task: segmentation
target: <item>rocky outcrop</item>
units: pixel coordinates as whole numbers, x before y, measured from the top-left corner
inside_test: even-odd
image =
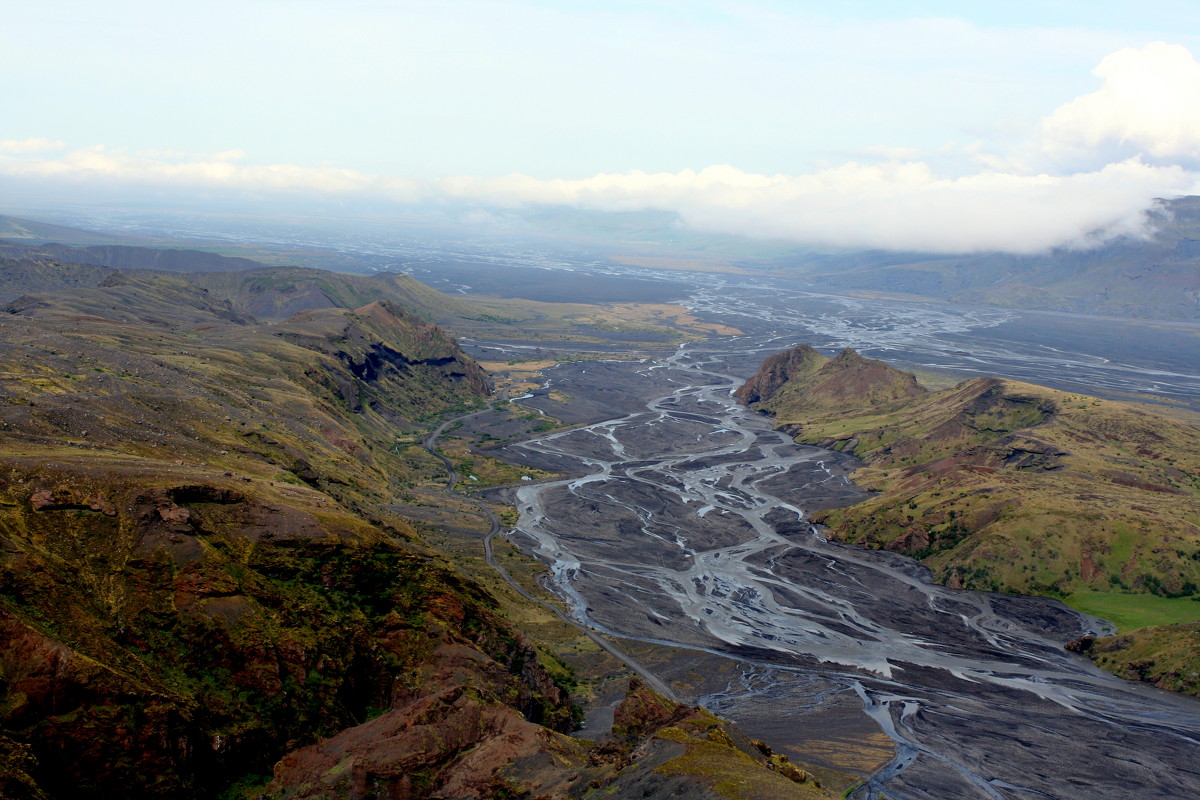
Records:
[[[421,684],[409,687],[386,713],[306,748],[292,752],[274,766],[274,780],[264,793],[266,797],[311,798],[356,797],[487,797],[497,782],[497,773],[513,761],[557,749],[574,754],[567,737],[527,720],[516,709],[502,702],[490,688],[496,681],[477,651],[445,643],[436,650]]]
[[[483,692],[452,688],[437,689],[436,682],[378,718],[287,756],[276,765],[274,779],[261,795],[266,800],[331,800],[344,797],[433,798],[537,797],[546,800],[591,797],[637,797],[651,800],[684,797],[706,800],[733,797],[764,800],[828,797],[817,779],[760,743],[748,739],[733,727],[702,710],[668,701],[632,678],[626,699],[617,709],[613,737],[596,742],[572,738],[530,723]]]
[[[757,372],[734,392],[734,398],[747,405],[769,401],[782,386],[792,380],[813,374],[829,360],[809,345],[801,345],[767,357]]]
[[[463,396],[484,397],[490,390],[486,374],[440,327],[419,320],[392,303],[376,302],[352,311],[326,308],[299,314],[275,327],[276,333],[287,341],[337,360],[309,373],[315,382],[335,389],[340,402],[355,412],[361,411],[364,404],[393,412],[400,411],[410,417],[419,415],[421,409],[450,403]]]
[[[883,362],[865,358],[848,347],[830,360],[808,345],[801,345],[767,358],[758,372],[733,394],[736,398],[767,413],[777,415],[781,412],[794,416],[800,413],[883,406],[912,399],[926,393],[912,374],[899,371]]]

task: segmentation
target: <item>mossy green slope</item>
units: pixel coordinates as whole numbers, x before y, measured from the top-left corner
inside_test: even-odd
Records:
[[[114,276],[92,289],[25,297],[0,316],[0,369],[4,376],[0,421],[0,708],[10,761],[24,771],[35,790],[52,797],[208,797],[246,776],[266,775],[285,750],[348,727],[390,706],[422,670],[436,670],[447,647],[460,646],[478,655],[454,673],[510,712],[557,728],[571,725],[567,696],[540,666],[538,653],[498,613],[494,600],[423,545],[409,525],[383,510],[413,469],[390,445],[396,429],[419,430],[421,417],[479,402],[488,390],[483,372],[444,333],[392,304],[316,309],[275,326],[256,323],[219,298],[174,276]]]
[[[911,386],[911,375],[874,365],[872,382],[862,384],[866,358],[845,354],[802,372],[756,402],[800,440],[852,453],[867,461],[855,480],[879,493],[862,504],[821,514],[836,536],[848,541],[905,552],[925,560],[939,580],[963,587],[1029,593],[1067,593],[1082,588],[1177,595],[1196,594],[1200,573],[1200,430],[1132,406],[991,377],[972,379],[950,389],[890,399],[896,386]],[[846,395],[832,395],[821,388],[844,377],[858,389]]]
[[[1123,678],[1151,683],[1159,688],[1185,693],[1200,697],[1200,622],[1149,626],[1107,637],[1084,636],[1067,644],[1067,649],[1080,653],[1088,657],[1099,666]]]

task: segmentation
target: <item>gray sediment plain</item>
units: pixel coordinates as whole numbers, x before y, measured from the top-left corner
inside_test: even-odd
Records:
[[[773,340],[749,336],[684,347],[669,357],[641,361],[577,362],[550,370],[550,385],[573,398],[576,428],[507,447],[508,458],[570,475],[566,479],[518,488],[520,519],[512,539],[550,567],[549,587],[568,603],[575,618],[630,644],[676,654],[657,665],[661,675],[685,694],[799,758],[847,769],[828,748],[880,730],[894,742],[893,757],[872,771],[853,797],[917,800],[1025,798],[1200,798],[1200,702],[1108,676],[1061,647],[1068,639],[1105,626],[1051,599],[956,591],[934,584],[923,566],[905,557],[828,542],[806,518],[814,509],[855,502],[862,494],[849,481],[853,458],[796,444],[730,396]],[[566,417],[545,388],[521,402]]]

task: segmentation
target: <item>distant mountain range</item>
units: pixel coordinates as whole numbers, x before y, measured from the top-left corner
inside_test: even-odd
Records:
[[[950,254],[808,246],[776,240],[752,240],[689,230],[663,212],[590,213],[577,211],[524,211],[522,218],[536,229],[568,239],[606,245],[624,263],[761,274],[800,279],[825,290],[891,294],[1024,309],[1178,320],[1200,320],[1200,196],[1159,202],[1149,213],[1150,238],[1121,237],[1098,247],[1083,249],[1058,248],[1042,254],[1016,255],[998,252]]]
[[[624,263],[769,275],[799,279],[825,290],[902,295],[1013,308],[1159,319],[1200,320],[1200,196],[1161,201],[1149,214],[1148,238],[1124,236],[1097,247],[1084,249],[1058,248],[1042,254],[1016,255],[1003,253],[943,254],[880,250],[831,250],[778,241],[762,241],[691,231],[665,212],[599,213],[567,210],[533,209],[514,213],[514,227],[549,240],[580,245]],[[196,250],[158,249],[156,256],[126,245],[139,243],[130,238],[0,216],[0,255],[19,257],[14,248],[33,247],[46,257],[75,263],[188,272],[245,269],[244,259],[224,257]],[[59,249],[62,244],[89,245],[71,250]]]
[[[998,253],[948,255],[889,251],[855,251],[824,255],[813,253],[764,260],[759,265],[777,275],[791,275],[831,289],[901,294],[1004,307],[1146,318],[1200,320],[1200,197],[1187,197],[1160,203],[1149,215],[1153,234],[1149,239],[1123,237],[1092,249],[1057,248],[1041,255],[1017,255]]]

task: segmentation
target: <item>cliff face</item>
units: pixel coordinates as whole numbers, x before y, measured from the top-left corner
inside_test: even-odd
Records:
[[[740,401],[747,404],[765,403],[771,400],[779,389],[792,380],[800,381],[808,379],[830,360],[810,346],[801,345],[767,357],[757,372],[734,392],[734,396]]]

